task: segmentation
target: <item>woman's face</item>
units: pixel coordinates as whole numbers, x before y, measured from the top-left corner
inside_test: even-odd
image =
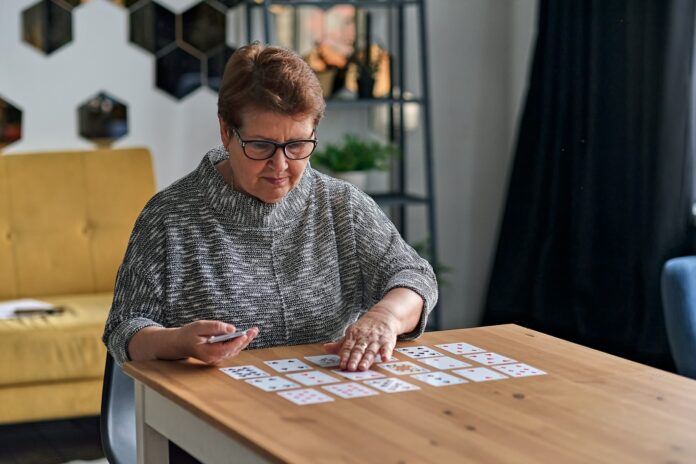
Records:
[[[266,203],[277,203],[298,184],[310,158],[299,160],[288,160],[281,149],[277,149],[271,158],[264,160],[253,160],[246,157],[236,134],[219,117],[222,142],[230,154],[227,165],[218,168],[226,179],[231,179],[235,188]],[[242,140],[256,139],[267,140],[282,143],[292,140],[313,138],[314,127],[312,116],[293,117],[273,112],[252,111],[243,114],[241,127],[236,128]]]

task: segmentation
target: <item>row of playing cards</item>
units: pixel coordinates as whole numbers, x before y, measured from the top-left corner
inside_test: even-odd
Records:
[[[372,370],[351,372],[332,369],[332,375],[322,371],[313,370],[311,366],[296,358],[263,361],[266,365],[287,377],[273,376],[253,365],[230,367],[219,369],[231,378],[244,380],[249,384],[268,392],[274,392],[298,405],[314,404],[335,401],[332,397],[317,389],[298,387],[305,386],[317,386],[341,398],[354,398],[378,395],[378,390],[389,393],[419,390],[418,386],[399,378],[389,378],[379,372]],[[495,353],[489,352],[465,342],[435,345],[442,350],[491,367],[472,367],[470,363],[447,356],[426,346],[396,348],[396,351],[419,361],[431,368],[452,371],[448,372],[433,371],[409,361],[400,361],[393,357],[385,362],[378,356],[375,362],[384,370],[399,376],[408,375],[412,378],[429,385],[437,387],[461,384],[469,381],[480,382],[516,377],[544,375],[544,371]],[[341,359],[335,355],[318,355],[304,357],[310,362],[322,368],[338,367]],[[346,379],[353,381],[348,383],[340,383]]]

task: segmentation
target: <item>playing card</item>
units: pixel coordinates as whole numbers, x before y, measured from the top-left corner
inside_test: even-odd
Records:
[[[444,372],[431,372],[419,374],[411,375],[411,377],[428,384],[437,387],[453,385],[464,383],[467,383],[467,381],[463,379],[449,374]]]
[[[311,370],[310,366],[295,358],[288,359],[284,359],[265,361],[263,362],[275,370],[279,372],[290,372],[307,370]]]
[[[515,364],[510,364],[497,366],[493,366],[493,368],[504,373],[509,375],[513,377],[520,377],[541,375],[545,375],[546,372],[523,363],[517,363]]]
[[[347,399],[361,397],[378,395],[378,392],[364,385],[354,382],[339,384],[323,386],[322,388],[342,398],[346,398]]]
[[[343,371],[335,369],[331,371],[346,378],[353,380],[365,380],[385,377],[385,375],[378,372],[372,370],[362,371],[357,371],[351,372],[347,371]]]
[[[477,368],[468,368],[451,371],[466,378],[473,381],[478,382],[503,379],[508,378],[508,377],[500,373],[484,367]]]
[[[236,366],[232,367],[220,368],[220,371],[234,379],[245,379],[263,377],[269,376],[269,374],[257,367],[253,365],[247,365],[243,366]]]
[[[392,355],[390,359],[386,361],[383,361],[381,357],[381,355],[377,354],[374,361],[376,363],[389,362],[393,362],[398,361],[398,359]]]
[[[408,361],[400,361],[399,362],[385,363],[379,365],[379,367],[384,369],[394,374],[398,375],[413,374],[420,373],[429,372],[429,370],[413,363]]]
[[[337,355],[315,355],[313,356],[305,356],[305,360],[306,359],[315,364],[319,366],[324,368],[335,367],[339,366],[340,362],[340,357]]]
[[[287,377],[304,385],[316,385],[334,383],[341,381],[323,372],[322,371],[309,371],[299,372],[287,374]]]
[[[478,353],[466,355],[464,356],[469,359],[485,365],[495,365],[504,364],[514,363],[518,362],[513,359],[508,358],[496,353],[490,352],[484,353]]]
[[[442,354],[426,346],[416,346],[414,347],[408,347],[396,348],[396,352],[397,351],[406,355],[412,358],[418,359],[430,357],[443,356]]]
[[[426,358],[420,360],[420,362],[424,363],[436,369],[445,370],[450,369],[461,368],[470,366],[470,364],[447,356],[438,357]]]
[[[267,392],[274,391],[284,390],[299,387],[300,385],[294,382],[287,380],[280,376],[272,376],[244,380],[248,383]]]
[[[334,401],[334,399],[320,391],[310,388],[284,391],[276,393],[280,396],[298,405],[304,405],[321,403]]]
[[[421,388],[417,386],[402,380],[398,378],[385,378],[383,379],[374,379],[363,382],[365,384],[383,391],[388,393],[392,393],[417,390]]]
[[[455,343],[441,344],[435,346],[454,354],[460,354],[460,355],[472,353],[485,352],[486,350],[480,348],[470,344],[462,342]]]

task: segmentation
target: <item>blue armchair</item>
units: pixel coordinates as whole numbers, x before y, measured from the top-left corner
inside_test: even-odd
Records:
[[[696,255],[671,259],[664,264],[661,280],[662,298],[666,325],[669,341],[678,372],[683,375],[696,379]]]

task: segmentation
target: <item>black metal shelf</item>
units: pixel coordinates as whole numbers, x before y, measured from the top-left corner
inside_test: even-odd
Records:
[[[428,198],[424,196],[413,195],[409,194],[389,193],[368,193],[378,204],[386,206],[394,206],[414,204],[427,205],[430,203]]]
[[[408,104],[419,104],[421,121],[419,128],[422,132],[422,147],[420,151],[424,164],[422,171],[425,193],[420,195],[408,194],[408,156],[399,156],[392,168],[389,191],[385,193],[374,193],[370,195],[379,205],[390,209],[392,219],[404,238],[408,241],[407,220],[412,206],[425,206],[428,236],[429,259],[434,269],[439,269],[437,250],[437,231],[435,213],[435,198],[431,122],[429,102],[428,39],[425,0],[246,0],[247,34],[248,40],[252,40],[252,30],[258,22],[253,20],[252,10],[264,12],[261,24],[264,41],[270,43],[274,40],[271,26],[273,6],[329,8],[336,5],[347,5],[363,9],[381,9],[378,13],[387,15],[386,34],[386,47],[392,57],[390,66],[391,89],[385,95],[397,97],[358,99],[327,99],[327,106],[335,110],[366,109],[384,105],[388,110],[388,139],[406,154],[410,141],[406,138],[405,119],[405,109]],[[406,63],[412,57],[421,76],[418,84],[412,91],[415,97],[402,98],[407,88]],[[407,30],[406,12],[415,13],[416,22],[413,27],[416,31],[409,31],[409,36],[415,36],[418,43],[417,52],[407,53],[406,44]],[[433,311],[428,329],[439,329],[441,319],[438,311]]]
[[[326,100],[327,106],[332,107],[364,107],[397,104],[416,104],[420,105],[423,104],[423,99],[419,98],[409,98],[405,99],[401,98],[388,98],[358,99],[341,99],[335,98]]]
[[[359,7],[393,7],[415,5],[421,4],[419,0],[344,0],[340,1],[322,0],[313,1],[309,0],[247,0],[247,5],[261,7],[268,5],[293,6],[306,6],[329,7],[337,5],[347,5]]]

